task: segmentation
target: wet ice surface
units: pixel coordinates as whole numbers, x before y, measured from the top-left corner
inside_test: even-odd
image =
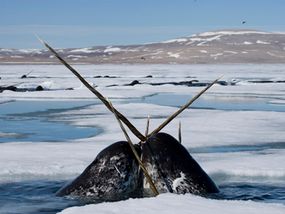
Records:
[[[167,194],[151,199],[128,200],[120,202],[107,203],[67,209],[63,213],[104,212],[118,213],[149,212],[151,206],[156,212],[168,210],[170,214],[175,204],[179,205],[180,213],[186,213],[190,210],[197,213],[222,212],[232,212],[234,206],[238,213],[244,212],[259,213],[284,213],[285,165],[285,134],[284,130],[285,124],[284,110],[285,94],[285,83],[275,83],[285,80],[285,65],[148,65],[141,66],[130,65],[77,65],[76,67],[90,83],[97,86],[100,92],[111,99],[116,107],[133,122],[138,129],[144,132],[147,115],[151,116],[151,131],[179,107],[203,88],[198,87],[176,86],[171,85],[155,86],[148,85],[122,86],[136,80],[152,83],[159,82],[182,81],[194,79],[204,82],[209,82],[224,74],[222,80],[237,83],[233,86],[214,85],[201,99],[164,129],[168,133],[177,136],[178,122],[182,121],[182,142],[207,173],[211,176],[221,189],[221,193],[209,197],[220,199],[216,201],[188,195],[178,196]],[[39,66],[34,65],[0,66],[0,85],[19,84],[23,87],[32,87],[42,84],[46,90],[38,92],[19,92],[5,91],[0,94],[0,112],[1,116],[0,139],[7,139],[6,143],[0,143],[0,213],[55,213],[67,207],[83,205],[81,201],[55,197],[54,193],[66,182],[73,179],[84,170],[100,151],[108,145],[124,138],[112,114],[94,99],[94,95],[84,88],[64,67],[56,65]],[[53,137],[41,140],[33,135],[22,136],[18,126],[22,124],[21,120],[34,124],[47,122],[43,127],[53,126],[65,133],[69,130],[73,135],[71,140],[65,135],[58,135],[57,142],[51,142]],[[35,78],[27,79],[18,78],[24,73],[28,73],[31,69]],[[92,78],[99,75],[117,76],[121,78]],[[109,88],[105,86],[119,83],[120,86]],[[87,134],[79,127],[87,127]],[[150,74],[154,78],[145,78]],[[97,129],[104,131],[97,134]],[[74,88],[74,90],[64,90],[68,88]],[[134,143],[138,141],[132,136]],[[39,131],[39,136],[45,135]],[[17,122],[13,127],[12,122]],[[77,134],[74,130],[80,130]],[[222,199],[229,199],[233,202]]]
[[[216,98],[208,98],[205,95],[192,105],[191,104],[191,108],[210,109],[224,110],[233,111],[266,111],[285,112],[285,106],[278,104],[270,103],[268,99],[262,99],[257,97],[255,98],[242,99],[242,98],[229,99],[214,97]],[[150,103],[160,105],[179,107],[186,103],[184,102],[192,98],[192,97],[188,95],[184,95],[169,93],[162,93],[144,97],[137,102]]]
[[[82,206],[88,202],[77,199],[60,197],[56,197],[55,194],[58,189],[66,183],[66,181],[46,181],[33,180],[31,181],[26,181],[0,184],[0,195],[1,211],[6,214],[11,213],[27,213],[31,214],[42,213],[55,213],[72,206]],[[230,183],[219,186],[221,192],[217,194],[207,196],[212,199],[223,200],[242,200],[246,201],[250,200],[271,203],[279,203],[285,200],[284,196],[285,192],[284,187],[280,186],[255,184],[239,183]],[[15,202],[17,202],[17,206],[15,206]]]
[[[13,101],[0,105],[0,123],[4,124],[6,125],[1,127],[0,143],[18,141],[31,141],[35,142],[48,141],[54,142],[59,141],[65,141],[74,139],[91,137],[101,132],[100,129],[93,127],[76,127],[64,122],[60,121],[60,117],[53,116],[54,114],[66,111],[72,109],[81,109],[90,105],[92,105],[92,102],[82,101],[32,101]]]

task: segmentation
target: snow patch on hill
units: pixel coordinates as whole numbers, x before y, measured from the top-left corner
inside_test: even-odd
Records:
[[[169,57],[179,58],[181,56],[177,53],[168,52],[167,55],[168,53]]]
[[[109,46],[110,47],[107,47],[104,51],[104,53],[113,52],[120,52],[121,50],[121,48]]]
[[[81,48],[79,49],[75,49],[68,52],[73,53],[95,53],[99,51],[97,50],[96,50],[89,48]]]
[[[257,40],[256,43],[259,44],[271,44],[271,43],[259,40]]]
[[[176,43],[185,42],[189,41],[185,38],[179,38],[177,39],[173,39],[160,42],[162,43]]]
[[[83,213],[87,214],[96,213],[106,213],[110,214],[123,213],[127,214],[138,213],[136,214],[145,213],[151,214],[164,213],[168,214],[177,213],[190,213],[195,214],[210,213],[214,214],[227,213],[238,214],[242,213],[261,214],[273,213],[278,214],[284,213],[285,208],[281,205],[273,204],[268,204],[260,203],[249,201],[230,201],[214,200],[206,199],[201,197],[190,195],[162,194],[154,198],[135,199],[131,199],[124,201],[115,202],[111,203],[106,203],[87,205],[80,207],[73,207],[66,209],[59,213],[64,214],[68,214]]]
[[[259,31],[249,30],[233,31],[235,30],[231,31],[218,31],[206,32],[198,34],[198,36],[207,37],[207,36],[224,35],[235,35],[252,34],[271,34],[268,32]]]

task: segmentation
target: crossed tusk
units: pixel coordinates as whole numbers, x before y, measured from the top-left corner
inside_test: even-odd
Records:
[[[38,37],[37,37],[41,43],[53,53],[55,57],[73,73],[92,93],[96,95],[96,97],[102,101],[103,103],[110,111],[115,113],[118,117],[132,132],[135,136],[139,138],[141,142],[145,142],[147,138],[159,132],[160,131],[175,118],[186,109],[203,94],[217,82],[221,77],[217,79],[210,84],[196,95],[196,96],[191,99],[184,105],[178,110],[171,115],[160,125],[149,134],[148,133],[148,127],[145,136],[138,131],[138,129],[122,114],[117,110],[114,107],[113,110],[110,104],[103,95],[89,84],[79,73],[60,56],[55,50],[44,41]]]
[[[61,57],[55,50],[44,41],[38,37],[39,41],[54,54],[55,57],[64,65],[81,81],[92,93],[96,95],[97,98],[101,100],[106,107],[111,111],[112,111],[112,109],[109,103],[103,95],[89,84],[78,72]],[[132,123],[122,114],[118,111],[118,110],[114,109],[120,120],[122,120],[132,132],[134,135],[138,137],[141,141],[145,141],[146,139],[144,135],[140,133]]]
[[[159,195],[159,193],[153,181],[146,168],[142,162],[141,159],[138,154],[130,138],[127,133],[127,132],[119,118],[111,102],[109,100],[109,103],[111,107],[111,109],[117,120],[120,126],[120,127],[124,134],[130,146],[132,151],[140,166],[144,173],[147,180],[150,185],[150,187],[153,192],[155,196]]]
[[[182,112],[186,109],[195,101],[204,93],[217,82],[220,78],[218,78],[210,84],[200,92],[194,97],[191,99],[184,105],[178,110],[171,115],[160,125],[147,136],[146,136],[147,138],[159,132],[160,131],[176,117]]]

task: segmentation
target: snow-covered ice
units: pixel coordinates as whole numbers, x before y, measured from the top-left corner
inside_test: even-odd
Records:
[[[169,93],[180,95],[195,95],[203,88],[170,85],[154,86],[147,84],[143,84],[132,86],[123,86],[135,80],[145,83],[168,82],[174,81],[197,80],[201,82],[209,82],[223,75],[222,80],[237,83],[231,86],[214,85],[202,98],[206,101],[211,101],[235,103],[255,103],[261,101],[269,105],[284,106],[285,97],[284,88],[284,83],[255,83],[251,80],[260,80],[281,81],[285,80],[284,65],[280,64],[272,65],[252,65],[79,65],[75,66],[81,74],[103,94],[111,100],[116,108],[121,112],[144,134],[147,115],[151,116],[150,130],[154,129],[169,115],[177,110],[177,106],[163,105],[152,103],[146,103],[142,100],[147,96],[163,93]],[[190,152],[203,168],[214,180],[219,185],[229,182],[238,182],[285,185],[285,146],[285,122],[284,111],[244,110],[224,110],[218,109],[188,109],[166,127],[164,131],[177,137],[178,123],[182,121],[182,143]],[[104,132],[90,138],[84,138],[66,142],[17,142],[16,137],[13,143],[0,143],[0,184],[10,182],[31,181],[40,179],[47,180],[53,180],[72,179],[83,171],[103,148],[119,140],[125,140],[112,114],[102,104],[97,104],[78,109],[72,109],[65,111],[52,113],[53,118],[77,126],[94,126],[102,128]],[[247,201],[232,201],[207,199],[190,195],[181,195],[163,194],[155,198],[133,199],[117,202],[83,206],[65,209],[62,213],[156,213],[160,212],[171,213],[177,212],[184,213],[274,213],[284,213],[285,205]],[[1,106],[16,100],[96,100],[93,94],[83,87],[79,81],[65,68],[60,65],[0,65],[0,85],[14,85],[24,88],[33,88],[39,85],[44,87],[45,91],[15,92],[6,90],[0,93],[0,111]],[[3,133],[0,126],[0,137],[17,135],[17,133]],[[30,72],[34,78],[20,79],[22,75]],[[118,78],[92,78],[98,75],[110,75]],[[154,78],[144,78],[150,74]],[[131,135],[133,141],[137,142],[136,138]],[[114,84],[119,86],[108,87]]]
[[[207,213],[218,214],[224,213],[238,214],[242,213],[253,214],[266,214],[270,213],[279,214],[283,214],[285,209],[283,205],[270,204],[266,204],[253,202],[231,201],[227,201],[207,199],[195,196],[189,195],[185,195],[163,194],[155,198],[133,199],[112,203],[103,203],[95,205],[88,205],[81,207],[75,207],[69,208],[59,213],[62,214],[75,214],[79,213],[90,214],[95,212],[98,213],[114,214],[119,213],[129,214],[134,213],[140,213],[138,214],[147,213],[151,214],[164,213],[168,214],[179,213],[203,214]]]

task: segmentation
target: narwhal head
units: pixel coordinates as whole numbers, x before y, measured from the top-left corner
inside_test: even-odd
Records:
[[[143,134],[122,114],[96,89],[92,86],[70,65],[50,46],[44,41],[40,40],[55,56],[60,62],[64,65],[104,104],[115,116],[127,140],[118,142],[104,149],[86,169],[80,176],[60,191],[58,195],[64,195],[74,193],[74,195],[103,197],[112,199],[117,198],[122,198],[126,195],[128,196],[143,189],[147,192],[151,192],[156,195],[162,192],[185,193],[203,194],[208,193],[217,192],[218,190],[215,184],[192,157],[181,143],[181,139],[178,141],[170,135],[165,133],[160,132],[163,128],[173,120],[219,80],[215,80],[189,101],[170,116],[152,132]],[[123,124],[124,123],[128,128],[140,141],[139,146],[132,143]],[[144,184],[142,185],[142,179]]]

